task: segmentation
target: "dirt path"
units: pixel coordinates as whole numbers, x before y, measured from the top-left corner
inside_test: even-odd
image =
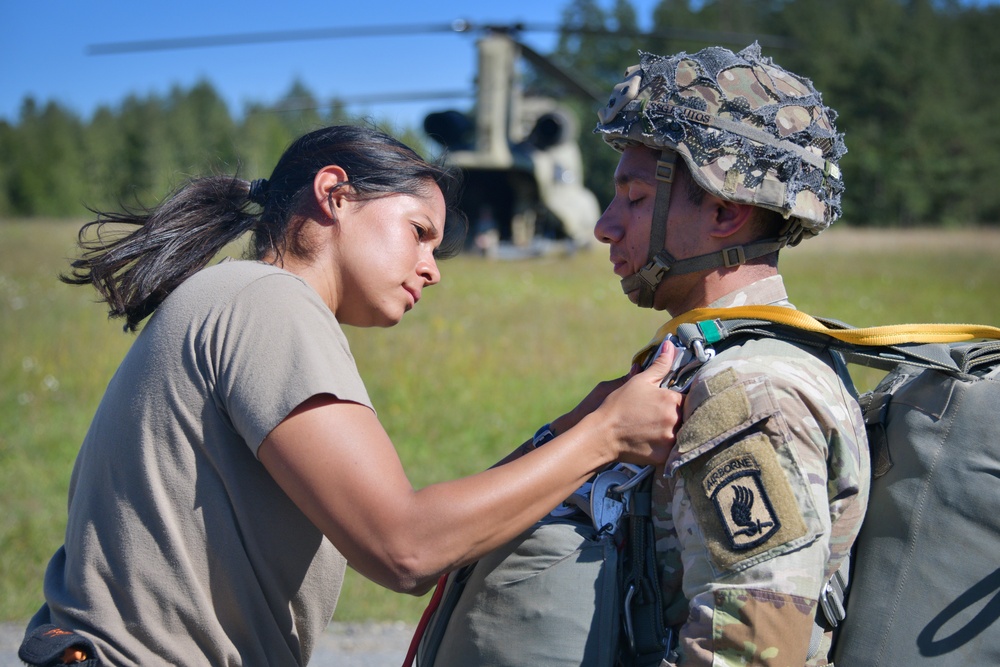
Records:
[[[354,624],[342,623],[332,623],[322,637],[310,662],[310,667],[400,667],[404,659],[414,627],[401,623]],[[23,624],[2,623],[0,627],[0,667],[23,667],[16,654],[23,634]]]

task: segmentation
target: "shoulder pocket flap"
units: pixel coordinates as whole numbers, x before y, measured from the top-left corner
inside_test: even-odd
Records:
[[[758,377],[734,383],[711,395],[701,403],[685,421],[678,433],[676,445],[666,465],[666,473],[669,477],[682,465],[704,454],[776,413],[776,405],[766,378]]]

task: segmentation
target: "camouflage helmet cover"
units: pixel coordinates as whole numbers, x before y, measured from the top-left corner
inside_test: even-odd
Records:
[[[720,47],[709,47],[689,56],[683,52],[667,58],[640,51],[640,64],[627,69],[624,80],[615,87],[608,105],[600,111],[596,132],[619,151],[636,142],[657,149],[671,149],[683,156],[696,183],[720,198],[776,210],[797,224],[790,225],[791,244],[824,230],[841,215],[840,199],[844,187],[837,162],[847,152],[842,137],[835,128],[836,111],[822,105],[821,97],[808,79],[789,73],[762,55],[756,42],[737,54]]]

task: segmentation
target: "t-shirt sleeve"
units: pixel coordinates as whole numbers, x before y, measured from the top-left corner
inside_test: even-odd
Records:
[[[215,369],[215,400],[255,455],[262,441],[293,409],[312,396],[327,394],[373,408],[342,330],[334,315],[314,291],[299,278],[286,274],[271,274],[253,281],[220,310],[205,332],[209,362]]]

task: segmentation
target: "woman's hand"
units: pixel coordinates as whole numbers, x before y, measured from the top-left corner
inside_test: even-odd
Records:
[[[659,386],[671,369],[675,353],[673,346],[667,345],[653,363],[645,370],[634,374],[617,389],[607,395],[591,415],[581,421],[585,428],[588,420],[604,419],[609,431],[609,444],[617,448],[616,459],[630,463],[659,465],[663,463],[672,448],[681,419],[682,394]],[[607,383],[602,383],[583,401],[582,405],[592,398],[601,387]]]

